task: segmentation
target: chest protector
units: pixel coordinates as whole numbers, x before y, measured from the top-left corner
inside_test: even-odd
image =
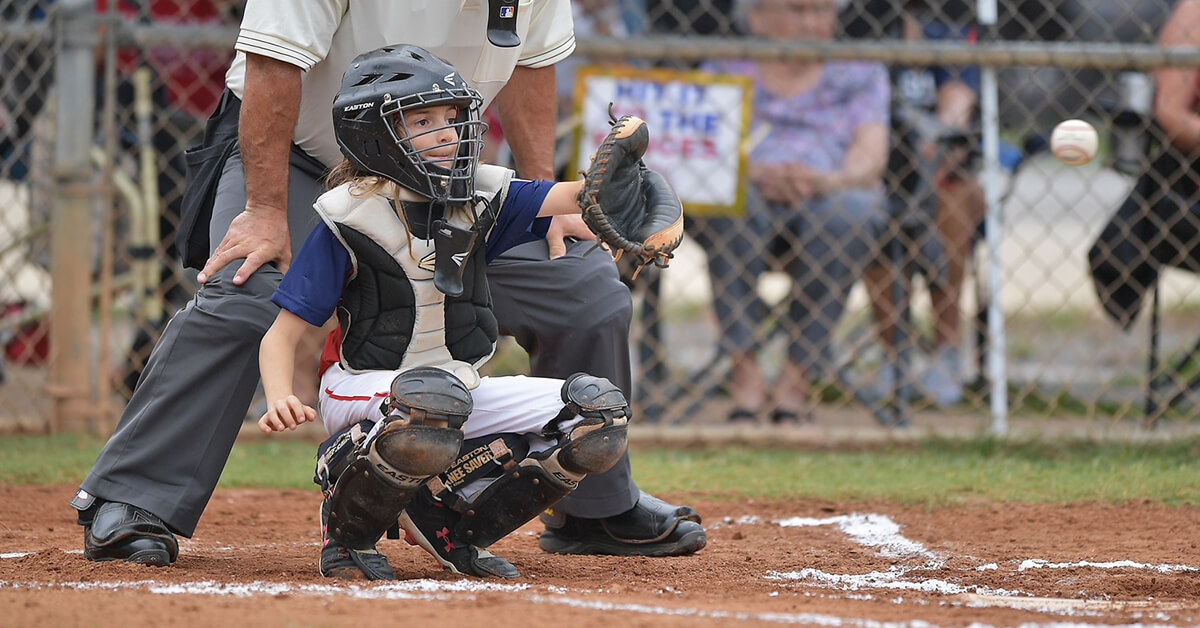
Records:
[[[472,389],[479,384],[477,369],[493,355],[499,332],[486,279],[485,238],[494,222],[481,204],[475,208],[480,216],[482,234],[464,264],[463,294],[450,298],[434,287],[435,249],[432,241],[411,235],[398,216],[392,199],[383,194],[351,195],[349,183],[323,194],[313,207],[350,254],[352,268],[337,312],[342,338],[339,358],[342,368],[352,373],[379,370],[404,370],[424,366],[442,368],[458,376]],[[493,166],[481,166],[477,173],[477,194],[489,199],[494,212],[502,206],[513,171]],[[468,229],[475,223],[469,208],[456,208],[443,218],[449,223]],[[383,193],[396,193],[399,188],[388,186]]]

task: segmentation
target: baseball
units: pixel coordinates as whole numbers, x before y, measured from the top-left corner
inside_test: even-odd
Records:
[[[1081,166],[1088,163],[1095,157],[1098,147],[1098,133],[1092,125],[1085,121],[1077,119],[1071,119],[1059,123],[1053,130],[1050,141],[1051,151],[1062,163],[1072,166]]]

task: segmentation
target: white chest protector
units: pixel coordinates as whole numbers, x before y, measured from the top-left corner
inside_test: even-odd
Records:
[[[351,272],[348,282],[354,281],[365,263],[350,243],[345,226],[367,237],[385,251],[403,270],[415,299],[410,333],[403,335],[408,340],[400,361],[393,369],[401,371],[423,366],[440,368],[457,376],[472,390],[480,384],[477,369],[494,354],[495,344],[481,357],[470,363],[455,359],[447,345],[446,328],[446,295],[434,287],[434,241],[412,237],[392,203],[412,195],[406,190],[389,183],[380,192],[361,196],[351,193],[351,184],[345,184],[323,194],[314,205],[315,210],[351,255]],[[513,173],[510,169],[482,164],[477,170],[476,191],[479,196],[490,199],[493,210],[498,212],[503,205]],[[470,228],[474,223],[472,212],[465,206],[448,211],[443,219],[456,226]],[[350,372],[361,372],[368,369],[355,369],[348,362],[342,346],[341,365]],[[485,212],[485,204],[480,201],[475,208],[476,212]],[[484,260],[473,260],[479,265]]]

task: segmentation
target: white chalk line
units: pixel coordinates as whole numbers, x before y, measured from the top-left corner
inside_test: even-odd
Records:
[[[734,621],[857,628],[942,628],[938,625],[922,620],[898,621],[883,621],[816,613],[741,612],[630,603],[618,603],[574,597],[560,587],[546,588],[545,594],[523,584],[501,584],[472,580],[444,581],[423,579],[368,585],[298,585],[278,582],[222,583],[207,581],[165,584],[150,580],[123,582],[81,582],[25,583],[0,581],[0,590],[62,590],[95,591],[144,590],[152,594],[227,596],[242,598],[285,595],[320,597],[345,597],[354,599],[443,601],[463,598],[473,600],[480,593],[509,593],[523,596],[530,603],[559,605],[602,612],[623,612],[657,616],[673,616]],[[1043,624],[1031,623],[1021,624],[1025,628],[1107,628],[1108,624],[1068,623],[1052,622]],[[1130,624],[1150,628],[1167,628],[1170,624]],[[989,624],[972,623],[972,628],[992,628]]]
[[[1200,568],[1188,565],[1168,564],[1146,564],[1128,560],[1101,562],[1084,561],[1064,563],[1053,563],[1039,559],[1030,559],[1022,562],[1016,571],[1023,571],[1042,568],[1055,569],[1063,569],[1085,567],[1104,569],[1117,569],[1122,568],[1150,570],[1160,573],[1170,573],[1200,571]]]
[[[781,527],[835,526],[847,534],[853,542],[863,546],[877,548],[880,555],[891,559],[913,559],[925,562],[911,566],[894,565],[886,571],[873,571],[866,574],[831,574],[818,569],[808,568],[790,572],[770,571],[765,576],[768,580],[785,581],[800,581],[845,591],[857,591],[873,589],[935,593],[951,596],[968,606],[1001,606],[1011,608],[1074,615],[1097,615],[1105,612],[1138,610],[1163,611],[1200,608],[1200,603],[1160,602],[1153,600],[1123,601],[1036,597],[1026,592],[952,583],[938,578],[905,579],[906,575],[914,571],[930,571],[944,568],[946,561],[920,543],[906,538],[900,534],[900,526],[884,514],[855,514],[823,518],[793,518],[777,521]],[[1146,564],[1128,560],[1104,562],[1083,561],[1066,563],[1054,563],[1039,559],[1028,559],[1021,562],[1015,571],[1044,568],[1052,569],[1079,568],[1148,570],[1163,573],[1192,572],[1200,569],[1189,565],[1167,564]],[[995,562],[976,566],[973,571],[994,571],[1000,568]],[[749,525],[758,522],[745,520]]]
[[[972,606],[1001,606],[1011,608],[1043,612],[1058,610],[1062,611],[1089,610],[1097,613],[1119,611],[1174,611],[1200,608],[1200,602],[1173,602],[1150,600],[1108,600],[1035,597],[1014,598],[1008,597],[1001,598],[985,595],[968,593],[960,596],[963,602]]]

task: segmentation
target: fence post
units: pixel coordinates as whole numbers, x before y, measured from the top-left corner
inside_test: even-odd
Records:
[[[93,0],[60,0],[57,4],[54,34],[57,52],[55,73],[56,127],[53,171],[55,190],[51,222],[52,309],[51,318],[52,361],[48,392],[52,397],[50,432],[79,431],[88,427],[91,413],[92,363],[90,347],[90,333],[92,257],[92,169],[88,154],[93,143],[96,29]]]
[[[980,104],[984,161],[984,173],[983,184],[986,201],[985,229],[989,259],[988,281],[989,285],[988,333],[988,367],[990,384],[990,405],[992,416],[991,432],[999,436],[1006,435],[1008,430],[1007,365],[1004,312],[1001,292],[1003,284],[1003,268],[1000,250],[1003,227],[1000,186],[998,181],[999,165],[999,138],[998,87],[995,67],[990,65],[982,68]],[[981,41],[989,42],[994,38],[997,19],[997,0],[980,0],[978,6]]]

